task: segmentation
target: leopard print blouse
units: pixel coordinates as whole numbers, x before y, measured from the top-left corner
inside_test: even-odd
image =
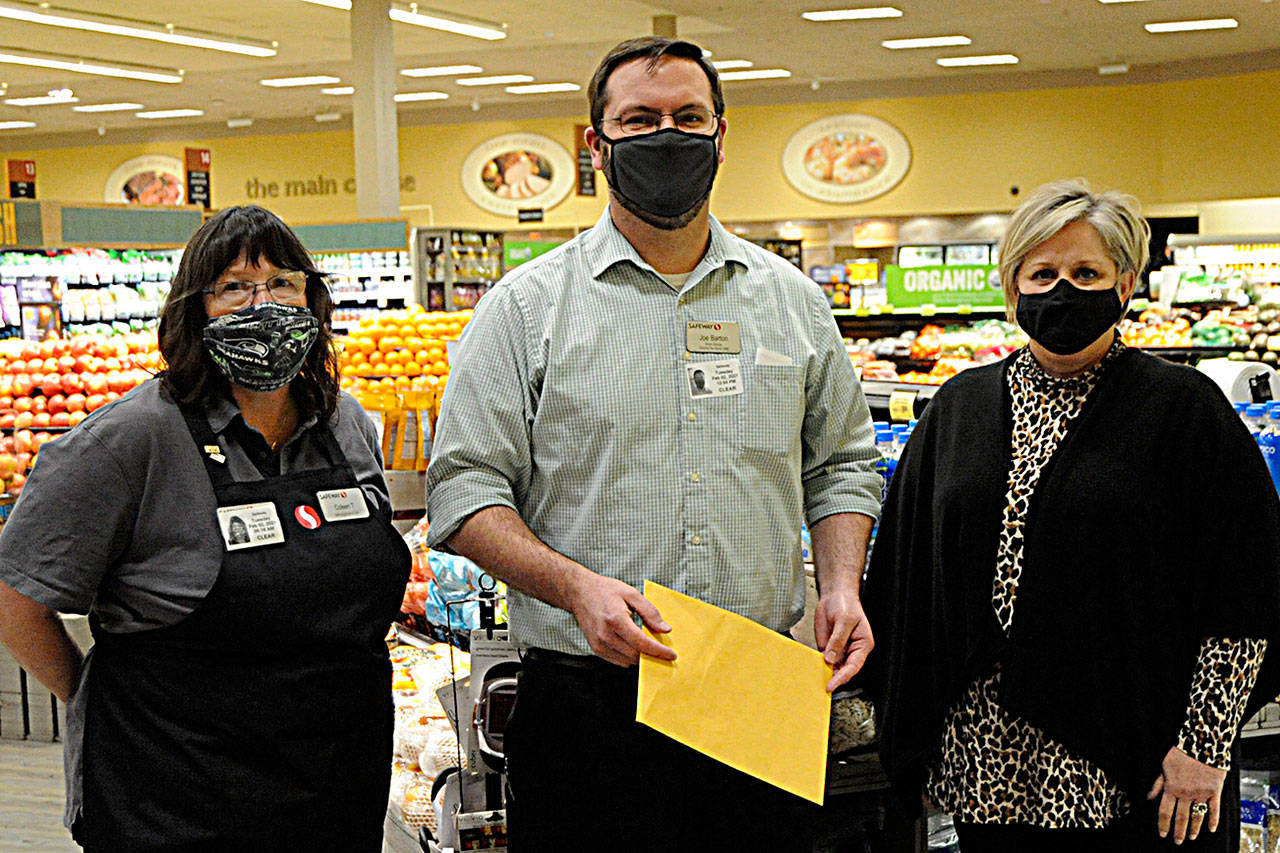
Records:
[[[1101,828],[1130,810],[1128,800],[1101,769],[1073,754],[1028,723],[1004,711],[999,704],[1000,673],[997,669],[973,680],[963,698],[950,711],[939,752],[928,769],[925,792],[935,805],[959,820],[974,823],[1023,823],[1048,828]],[[1027,507],[1043,466],[1052,457],[1107,365],[1126,348],[1118,339],[1097,366],[1077,376],[1063,379],[1046,374],[1027,348],[1016,355],[1008,375],[1013,407],[1012,467],[993,584],[993,608],[1006,635],[1010,631],[1022,565],[1022,549]],[[1265,640],[1206,639],[1202,642],[1187,713],[1177,746],[1199,761],[1225,769],[1229,764],[1229,751],[1265,650]]]

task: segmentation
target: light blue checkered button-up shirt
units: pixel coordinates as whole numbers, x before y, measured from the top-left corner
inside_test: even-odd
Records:
[[[708,251],[677,294],[642,258],[612,223],[607,210],[593,229],[508,274],[480,302],[452,366],[427,477],[429,544],[439,547],[472,513],[491,505],[511,506],[545,544],[592,570],[640,588],[648,578],[782,631],[802,616],[805,593],[799,527],[839,512],[879,513],[880,484],[870,414],[822,290],[788,262],[728,233],[712,218]],[[513,637],[520,643],[584,656],[592,652],[572,615],[512,589],[509,610]],[[694,397],[686,365],[737,358],[742,394]],[[738,353],[688,352],[685,325],[692,321],[740,325]]]

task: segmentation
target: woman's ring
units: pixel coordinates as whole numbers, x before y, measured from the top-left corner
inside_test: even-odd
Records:
[[[1192,816],[1203,817],[1208,813],[1209,809],[1208,803],[1204,802],[1195,802],[1190,805],[1189,811]]]

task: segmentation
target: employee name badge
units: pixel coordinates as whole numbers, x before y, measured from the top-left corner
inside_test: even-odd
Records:
[[[686,350],[695,353],[717,353],[736,354],[741,352],[740,324],[735,322],[708,322],[688,321],[686,325]]]
[[[718,361],[686,363],[685,367],[690,396],[695,399],[705,397],[714,397],[736,395],[743,393],[743,384],[739,358]]]
[[[228,551],[257,547],[284,542],[284,533],[275,505],[271,502],[249,504],[217,508],[219,527]]]
[[[356,485],[349,488],[318,492],[316,496],[325,521],[331,522],[369,518],[369,510],[362,489]]]

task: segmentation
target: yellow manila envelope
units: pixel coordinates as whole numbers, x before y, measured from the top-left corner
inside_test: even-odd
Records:
[[[668,662],[644,655],[640,657],[637,721],[734,768],[821,805],[824,797],[831,702],[825,687],[833,672],[821,653],[739,615],[646,580],[643,592],[671,627],[670,633],[650,635],[677,652],[677,660]]]

